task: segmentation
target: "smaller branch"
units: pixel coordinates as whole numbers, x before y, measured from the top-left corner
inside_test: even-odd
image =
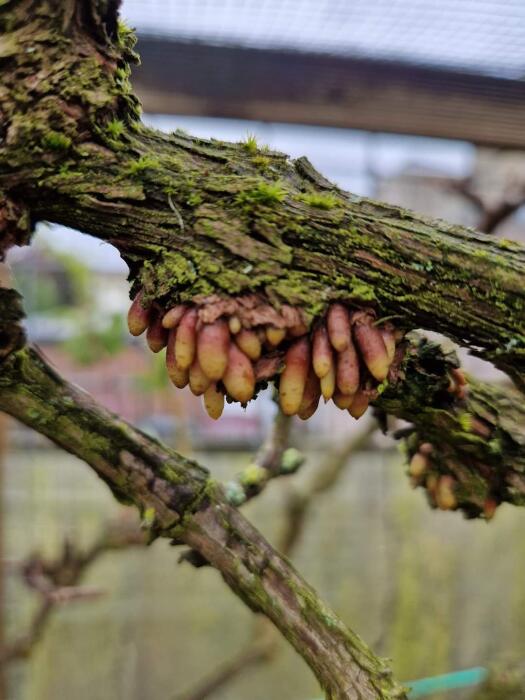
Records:
[[[519,209],[525,202],[525,190],[519,197],[511,201],[505,200],[492,207],[488,207],[485,211],[484,216],[481,220],[479,226],[480,230],[488,234],[494,233],[497,227],[506,219]]]
[[[286,504],[286,512],[285,525],[280,537],[278,547],[283,554],[290,556],[302,534],[307,517],[314,500],[318,495],[331,489],[336,483],[347,465],[351,455],[363,448],[377,428],[377,421],[367,421],[360,432],[352,437],[341,446],[330,451],[318,469],[316,469],[310,481],[302,491],[297,490],[291,493]]]
[[[344,624],[300,576],[289,561],[280,555],[225,497],[223,488],[211,479],[203,468],[150,438],[110,413],[77,387],[64,381],[32,348],[14,354],[2,363],[0,378],[0,401],[3,409],[86,461],[109,486],[117,498],[137,505],[145,522],[151,523],[151,535],[167,537],[179,544],[187,545],[218,570],[229,587],[252,610],[266,615],[309,665],[330,700],[342,700],[359,695],[368,700],[392,700],[406,697],[405,689],[394,680],[387,662],[377,657],[361,638]]]
[[[58,606],[81,600],[91,600],[103,594],[103,589],[77,585],[88,568],[106,552],[147,544],[146,533],[138,528],[137,523],[131,523],[126,519],[110,523],[100,537],[86,552],[82,552],[69,541],[65,541],[61,555],[55,560],[46,560],[39,555],[33,555],[18,568],[27,586],[39,594],[41,601],[30,623],[27,631],[0,651],[0,666],[4,666],[17,659],[27,659],[31,654],[44,633],[52,614]]]
[[[297,449],[288,447],[289,440],[292,423],[291,417],[287,416],[278,408],[269,434],[252,462],[240,472],[234,480],[227,483],[225,489],[228,500],[232,505],[239,506],[262,492],[266,486],[269,480],[282,476],[286,476],[295,473],[305,460]]]
[[[472,203],[479,212],[485,212],[486,206],[484,199],[476,192],[473,186],[472,178],[457,179],[452,178],[445,180],[445,186],[452,192],[459,194]]]
[[[265,617],[257,616],[254,623],[251,639],[246,647],[217,669],[206,679],[189,691],[173,698],[173,700],[204,700],[209,697],[252,668],[260,663],[269,661],[276,651],[279,639],[279,635],[275,627]]]

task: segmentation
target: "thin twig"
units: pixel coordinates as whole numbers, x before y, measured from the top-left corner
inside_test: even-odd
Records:
[[[18,567],[19,572],[27,586],[38,594],[41,600],[26,632],[0,650],[0,666],[4,667],[10,662],[17,659],[28,659],[43,634],[52,614],[57,607],[78,600],[90,600],[103,594],[103,589],[77,585],[87,570],[104,552],[148,544],[145,532],[140,530],[137,524],[122,519],[111,523],[87,551],[83,552],[66,539],[60,556],[55,560],[46,560],[38,554],[31,556]]]
[[[205,700],[247,671],[251,669],[259,663],[269,661],[276,651],[280,637],[277,631],[267,618],[258,615],[254,621],[251,638],[247,646],[218,668],[207,678],[185,693],[175,696],[172,700]]]
[[[243,469],[234,480],[226,483],[226,491],[229,502],[237,506],[258,495],[263,491],[269,480],[295,473],[305,459],[297,449],[288,447],[292,419],[286,415],[278,408],[271,428],[266,439],[252,462]]]
[[[286,556],[290,556],[298,543],[305,526],[310,508],[318,495],[327,491],[335,485],[348,463],[350,456],[363,447],[377,428],[377,421],[369,421],[358,435],[353,436],[341,446],[329,451],[325,458],[305,487],[301,490],[297,489],[288,497],[285,508],[285,524],[278,542],[278,550]],[[251,640],[246,647],[217,669],[206,679],[188,692],[175,696],[172,700],[205,700],[259,663],[270,660],[278,648],[280,636],[276,629],[267,618],[257,616],[254,623]],[[275,444],[273,437],[285,421],[276,417],[274,428],[261,449],[259,455],[270,455],[269,445]]]
[[[494,233],[495,229],[525,203],[525,187],[515,188],[515,192],[510,192],[504,193],[500,201],[494,204],[489,205],[484,198],[475,190],[471,177],[459,180],[447,180],[446,184],[449,189],[461,195],[475,206],[479,213],[479,220],[476,227],[485,233],[490,234]]]

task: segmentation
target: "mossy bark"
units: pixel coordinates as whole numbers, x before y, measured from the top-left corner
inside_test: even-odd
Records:
[[[410,422],[412,427],[407,430],[406,444],[408,456],[412,456],[423,443],[432,445],[429,469],[436,476],[449,475],[455,478],[457,506],[469,517],[483,516],[487,501],[493,501],[495,506],[505,501],[518,506],[525,506],[525,404],[521,393],[510,388],[498,387],[468,377],[468,389],[462,399],[450,391],[450,382],[459,363],[456,354],[416,336],[411,338],[399,370],[398,379],[385,388],[375,403],[380,410]],[[425,480],[416,480],[414,485],[425,486]],[[436,503],[430,498],[431,505]]]
[[[8,202],[23,203],[28,220],[48,220],[81,229],[115,245],[130,266],[132,280],[146,289],[146,297],[169,301],[189,300],[200,294],[218,293],[226,296],[258,291],[276,305],[284,302],[301,307],[310,318],[320,313],[333,298],[375,307],[380,316],[393,316],[397,326],[426,328],[444,333],[489,360],[525,387],[525,250],[518,244],[494,239],[465,228],[423,218],[409,211],[345,193],[318,175],[306,159],[294,160],[258,147],[252,138],[240,145],[200,139],[178,132],[166,135],[143,127],[128,81],[132,36],[117,23],[110,3],[36,2],[10,2],[0,15],[2,74],[0,93],[4,138],[0,145],[0,188]],[[5,234],[5,242],[11,244],[15,236]]]

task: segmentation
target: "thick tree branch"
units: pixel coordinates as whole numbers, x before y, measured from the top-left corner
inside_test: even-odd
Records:
[[[319,314],[330,300],[341,299],[357,306],[373,305],[381,316],[396,316],[396,325],[406,328],[420,327],[442,332],[495,364],[525,387],[525,251],[519,244],[493,240],[464,227],[428,220],[409,211],[344,193],[316,173],[306,159],[291,161],[286,156],[257,147],[255,143],[230,144],[193,138],[179,132],[167,135],[143,127],[127,80],[132,40],[123,27],[103,45],[80,27],[72,27],[73,36],[62,34],[60,12],[50,13],[47,3],[10,3],[0,17],[4,35],[1,54],[3,79],[0,95],[4,137],[0,145],[0,186],[7,201],[23,202],[33,221],[43,219],[77,227],[114,244],[130,265],[132,278],[146,289],[146,299],[170,303],[212,293],[228,296],[257,291],[275,305],[286,302],[299,307],[311,318]],[[6,229],[3,246],[20,239]],[[27,23],[27,6],[34,6],[33,22]]]
[[[63,381],[34,349],[26,349],[12,355],[3,363],[0,378],[0,404],[3,410],[47,436],[57,444],[87,462],[105,482],[119,499],[137,506],[152,533],[189,545],[217,569],[234,592],[254,611],[264,613],[303,657],[315,674],[329,699],[340,700],[358,697],[381,700],[405,697],[403,690],[392,678],[388,666],[374,655],[359,637],[347,629],[301,578],[288,561],[282,558],[227,500],[220,486],[211,480],[203,468],[153,440],[96,404],[93,399],[79,388]]]

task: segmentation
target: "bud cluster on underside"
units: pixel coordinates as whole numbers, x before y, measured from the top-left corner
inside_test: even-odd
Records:
[[[377,397],[377,387],[387,379],[403,334],[389,322],[377,321],[374,310],[353,308],[341,302],[332,303],[323,317],[317,319],[308,327],[300,310],[284,305],[278,310],[252,296],[225,301],[216,297],[202,298],[191,304],[182,304],[166,309],[155,303],[148,305],[143,303],[143,292],[139,291],[130,308],[128,316],[129,331],[135,336],[147,331],[147,342],[152,352],[160,352],[165,346],[167,373],[175,386],[182,388],[188,385],[194,394],[203,397],[206,410],[213,419],[221,416],[225,399],[245,404],[272,380],[278,391],[281,409],[287,415],[297,415],[304,420],[312,416],[318,406],[321,396],[357,419],[366,411],[370,401]]]

